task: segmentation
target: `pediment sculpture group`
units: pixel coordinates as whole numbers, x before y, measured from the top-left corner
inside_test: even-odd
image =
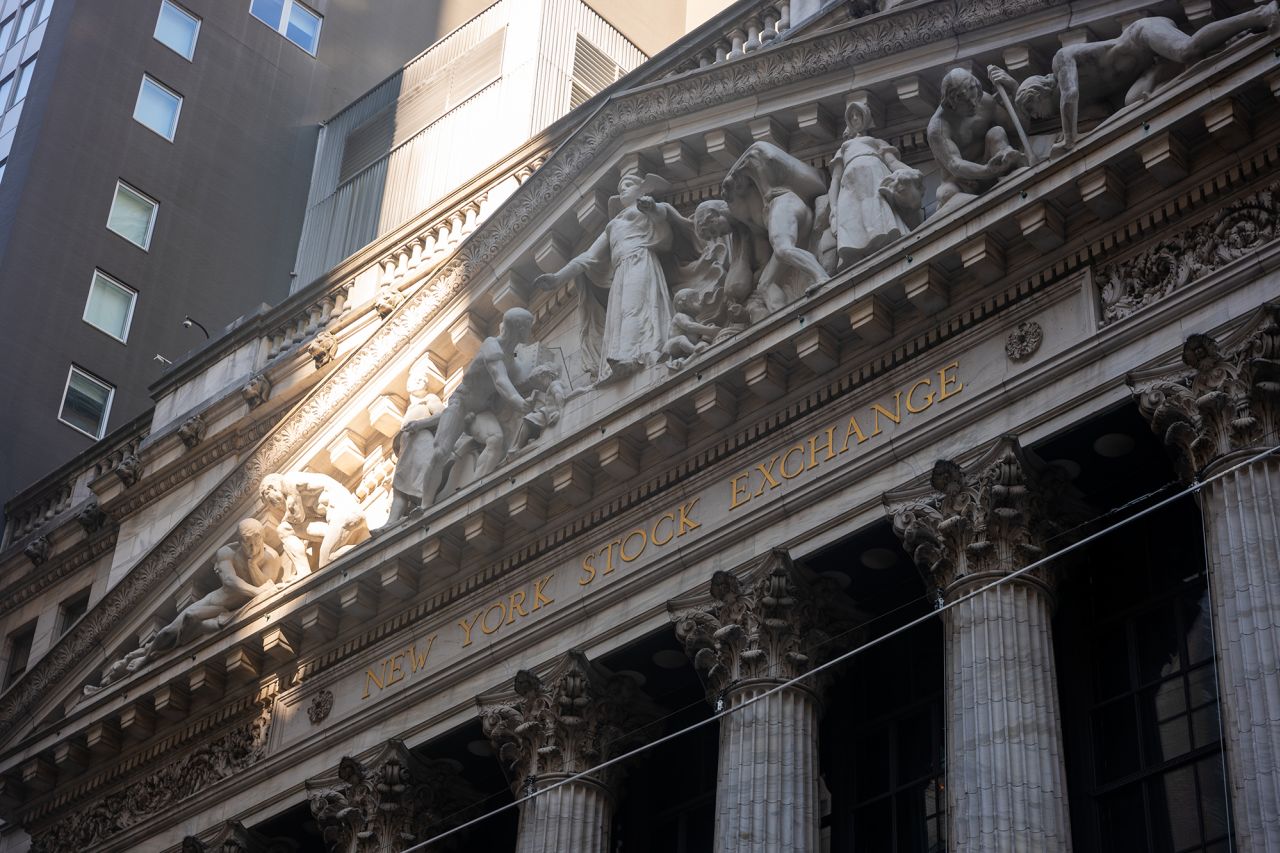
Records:
[[[491,473],[505,460],[524,451],[558,423],[567,399],[662,362],[677,370],[712,346],[822,286],[830,277],[909,234],[925,220],[925,173],[904,163],[894,146],[869,134],[871,115],[864,102],[849,101],[843,137],[826,174],[769,142],[757,141],[743,152],[722,180],[723,198],[702,201],[689,217],[657,198],[670,188],[659,175],[627,173],[620,179],[605,229],[580,256],[534,280],[536,290],[577,282],[582,383],[577,383],[556,351],[531,341],[534,316],[522,307],[506,310],[497,335],[486,338],[446,402],[429,390],[430,359],[425,353],[408,371],[409,403],[393,447],[396,458],[388,525]],[[1081,114],[1108,121],[1119,101],[1126,106],[1142,101],[1186,67],[1245,33],[1277,30],[1277,7],[1274,1],[1186,34],[1168,17],[1144,17],[1125,26],[1116,38],[1064,46],[1053,57],[1051,72],[1021,81],[994,65],[987,69],[991,91],[967,68],[951,69],[941,81],[939,105],[927,125],[927,140],[937,171],[934,216],[961,206],[1036,159],[1026,129],[1057,115],[1062,125],[1048,156],[1060,156],[1077,145]],[[184,643],[219,630],[245,605],[327,565],[371,536],[362,505],[345,486],[325,474],[301,471],[266,476],[260,490],[267,521],[241,521],[234,540],[216,551],[213,570],[219,586],[181,609],[171,622],[105,669],[94,693]]]

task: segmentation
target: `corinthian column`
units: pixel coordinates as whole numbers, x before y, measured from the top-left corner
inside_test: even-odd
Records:
[[[1230,471],[1207,485],[1200,494],[1204,517],[1222,712],[1237,850],[1243,853],[1280,853],[1280,694],[1280,459],[1274,454]],[[1179,364],[1129,376],[1141,411],[1172,452],[1181,475],[1188,484],[1220,473],[1280,443],[1280,304],[1267,305],[1222,343],[1205,334],[1188,337]]]
[[[328,850],[338,853],[397,853],[471,817],[468,811],[481,797],[459,774],[459,765],[450,761],[428,761],[417,758],[398,740],[391,741],[358,757],[344,757],[334,771],[306,782],[311,811],[320,827]],[[459,849],[456,843],[446,839],[438,849],[445,851]]]
[[[815,853],[819,848],[818,755],[819,685],[810,680],[790,686],[757,701],[751,701],[812,669],[817,651],[831,652],[824,628],[834,633],[851,618],[852,608],[839,607],[844,598],[822,582],[810,579],[793,565],[785,551],[775,549],[741,575],[722,571],[714,574],[708,593],[669,603],[677,632],[705,685],[708,698],[717,709],[727,708],[732,712],[721,719],[714,851],[720,853]]]
[[[627,751],[645,737],[644,727],[655,719],[658,712],[629,677],[615,675],[574,650],[560,659],[545,675],[522,669],[514,679],[514,690],[479,696],[483,729],[510,774],[513,792],[519,797],[544,791],[521,805],[516,853],[609,853],[612,818],[621,772],[616,765],[552,788],[552,786]]]
[[[1074,515],[1061,473],[1026,454],[1013,437],[1004,437],[970,469],[945,460],[936,463],[927,486],[886,495],[896,532],[941,601],[955,604],[943,613],[945,641],[946,757],[949,838],[952,851],[968,853],[1032,850],[1066,853],[1071,847],[1060,717],[1051,628],[1053,576],[1036,570],[961,602],[965,594],[1023,568],[1046,552],[1048,538],[1056,531],[1054,520]]]

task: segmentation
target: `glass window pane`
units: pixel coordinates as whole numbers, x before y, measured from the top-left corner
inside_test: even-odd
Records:
[[[42,22],[50,16],[55,0],[44,0],[38,21]]]
[[[0,50],[7,48],[13,36],[15,29],[16,17],[12,14],[0,24]]]
[[[93,379],[76,369],[72,368],[64,396],[60,418],[65,422],[87,433],[96,438],[101,436],[111,396],[111,388]]]
[[[118,234],[145,249],[148,245],[156,207],[155,203],[121,184],[117,188],[106,226]]]
[[[176,129],[181,103],[181,98],[149,77],[144,77],[140,89],[133,117],[139,122],[167,139],[172,140]]]
[[[32,6],[33,4],[29,3],[22,6],[17,15],[17,21],[14,33],[15,40],[25,34],[25,28],[30,22],[29,18]]]
[[[0,160],[0,181],[2,181],[7,163],[7,159],[3,160]]]
[[[278,30],[280,27],[285,0],[251,0],[250,13],[273,28]]]
[[[9,99],[13,88],[15,76],[11,74],[0,83],[0,112],[8,107]]]
[[[199,27],[199,20],[169,1],[163,1],[154,34],[154,38],[187,59],[192,59]]]
[[[95,272],[83,318],[86,322],[123,341],[127,338],[136,293],[116,282],[99,272]]]
[[[16,89],[13,100],[15,104],[23,100],[27,93],[33,74],[35,62],[35,57],[32,57],[18,69]]]
[[[285,33],[286,37],[310,53],[315,54],[320,26],[320,17],[294,1],[290,11],[288,25]]]

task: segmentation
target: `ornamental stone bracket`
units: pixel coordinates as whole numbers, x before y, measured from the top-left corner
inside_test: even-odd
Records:
[[[955,461],[938,460],[925,484],[887,493],[883,499],[893,521],[894,529],[924,577],[937,590],[939,601],[951,601],[974,587],[1012,573],[1066,543],[1058,538],[1078,519],[1087,518],[1087,508],[1071,486],[1063,469],[1048,465],[1022,446],[1014,435],[999,438],[982,456],[965,468]],[[1028,575],[1051,592],[1051,572],[1038,569]]]
[[[620,754],[646,738],[647,728],[661,713],[630,677],[617,674],[590,660],[580,651],[569,651],[541,674],[531,670],[520,670],[515,677],[513,689],[478,696],[483,729],[507,772],[516,796],[536,791],[539,778],[579,774]],[[620,779],[620,770],[615,764],[593,779],[611,790]]]
[[[409,751],[401,741],[393,739],[359,757],[344,757],[334,771],[305,782],[312,815],[320,826],[327,849],[341,853],[396,853],[465,820],[481,797],[459,773],[461,766],[449,760],[422,760]],[[455,849],[447,843],[438,849]]]
[[[300,845],[295,841],[285,838],[268,838],[255,831],[248,829],[238,821],[230,820],[197,835],[185,836],[178,847],[170,849],[175,853],[295,853]]]
[[[1220,340],[1209,334],[1193,334],[1186,339],[1179,363],[1130,374],[1128,380],[1142,414],[1173,455],[1180,477],[1194,483],[1210,465],[1232,454],[1276,444],[1280,434],[1280,301],[1264,305],[1238,328]]]
[[[831,583],[796,565],[784,549],[774,548],[739,573],[718,570],[712,577],[707,591],[668,602],[678,639],[682,642],[706,689],[708,701],[717,706],[731,688],[746,681],[763,680],[783,681],[798,678],[857,638],[849,633],[860,620],[854,604]]]

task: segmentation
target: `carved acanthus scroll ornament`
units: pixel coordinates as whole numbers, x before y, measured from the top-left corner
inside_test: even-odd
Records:
[[[1120,320],[1221,268],[1253,253],[1277,237],[1277,192],[1280,186],[1278,182],[1218,210],[1212,217],[1171,236],[1166,237],[1134,257],[1102,267],[1098,273],[1104,325]]]
[[[542,678],[531,670],[521,670],[514,679],[514,693],[480,698],[483,731],[495,748],[501,762],[509,769],[513,790],[536,789],[538,776],[582,773],[630,748],[646,736],[645,728],[657,717],[657,710],[630,677],[613,673],[590,661],[580,652],[570,651],[550,674]],[[599,774],[598,780],[607,787],[617,780],[618,770],[616,764]]]
[[[1256,321],[1247,325],[1223,345],[1210,335],[1198,334],[1188,337],[1182,352],[1182,363],[1173,368],[1131,376],[1129,380],[1141,412],[1174,455],[1181,477],[1193,482],[1207,466],[1229,453],[1276,444],[1280,429],[1280,302],[1264,305]]]
[[[813,578],[793,564],[786,552],[775,548],[744,579],[731,572],[719,571],[712,576],[709,602],[679,601],[671,603],[677,634],[703,682],[709,701],[715,702],[737,683],[758,679],[787,680],[804,675],[825,657],[837,652],[833,637],[845,634],[855,623],[854,607],[825,579]]]
[[[1014,437],[1006,436],[982,459],[966,470],[954,461],[940,460],[935,464],[927,486],[886,495],[895,531],[927,581],[936,587],[940,598],[951,599],[984,582],[992,580],[1027,566],[1064,542],[1056,538],[1084,514],[1084,505],[1077,500],[1062,468],[1044,464],[1023,449]],[[1049,585],[1049,573],[1038,570],[1030,574],[1041,583]]]
[[[391,740],[376,754],[363,760],[344,756],[333,776],[307,781],[311,813],[319,824],[328,849],[337,853],[394,853],[432,836],[467,817],[469,810],[481,797],[459,774],[459,767],[455,762],[422,760],[413,755],[399,740]]]
[[[259,705],[257,715],[198,747],[181,758],[151,772],[122,789],[99,800],[82,805],[46,830],[33,833],[32,853],[62,853],[87,850],[136,825],[174,804],[190,798],[261,760],[266,753],[275,697],[265,697]]]

